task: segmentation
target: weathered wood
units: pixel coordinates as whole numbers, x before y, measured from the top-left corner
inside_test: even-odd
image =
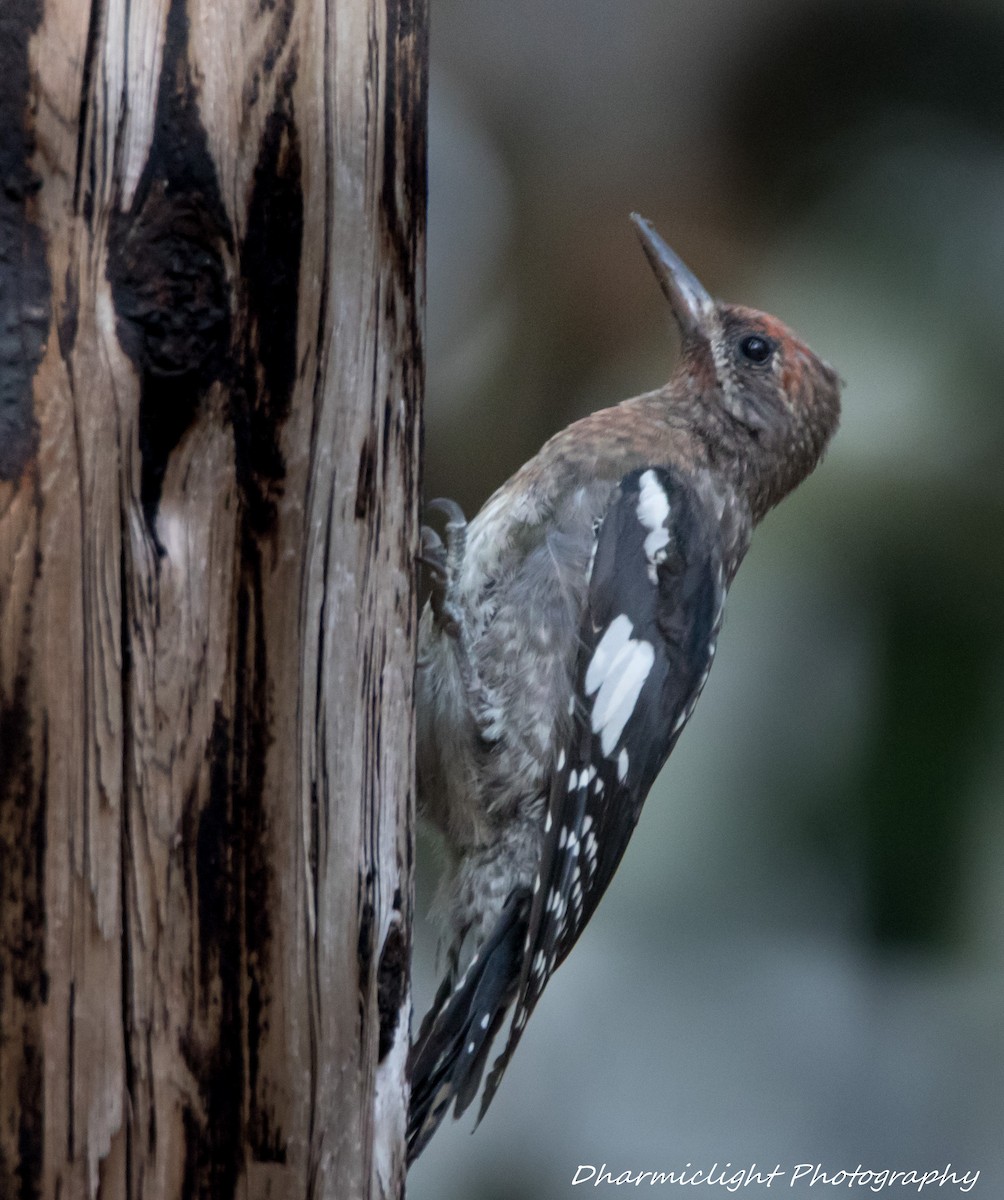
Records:
[[[0,1197],[204,1198],[397,1196],[403,1191],[404,1072],[408,1028],[413,829],[411,704],[424,252],[425,0],[407,0],[4,0],[0,11]]]

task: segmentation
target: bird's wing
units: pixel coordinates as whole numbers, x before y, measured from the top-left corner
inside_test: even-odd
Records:
[[[529,1017],[555,967],[562,961],[597,905],[624,853],[647,793],[690,716],[710,670],[724,605],[725,583],[717,523],[681,472],[652,466],[623,477],[598,528],[586,609],[581,623],[572,730],[551,781],[542,857],[530,908],[522,968],[508,1041],[486,1080],[479,1117],[485,1113]]]

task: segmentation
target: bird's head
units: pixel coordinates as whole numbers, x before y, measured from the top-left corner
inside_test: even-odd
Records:
[[[778,319],[755,310],[716,302],[648,221],[634,213],[632,217],[650,263],[671,306],[681,337],[681,358],[669,387],[671,394],[690,409],[690,419],[696,416],[711,455],[732,462],[739,486],[745,491],[757,519],[803,480],[815,466],[839,422],[841,378]]]

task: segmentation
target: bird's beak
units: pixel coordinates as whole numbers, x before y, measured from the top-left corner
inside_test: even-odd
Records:
[[[707,330],[707,320],[716,308],[713,299],[689,269],[661,237],[650,222],[636,213],[631,213],[631,219],[636,228],[646,255],[664,293],[670,304],[684,340]]]

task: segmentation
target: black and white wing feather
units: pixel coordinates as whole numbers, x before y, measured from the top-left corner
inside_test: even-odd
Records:
[[[586,609],[581,627],[572,730],[566,749],[559,754],[550,789],[542,859],[531,902],[522,968],[508,1041],[486,1080],[480,1112],[485,1113],[530,1015],[555,967],[563,960],[593,912],[619,864],[649,790],[693,710],[711,667],[725,599],[724,571],[716,522],[689,482],[680,473],[658,466],[629,473],[620,483],[598,530]]]

